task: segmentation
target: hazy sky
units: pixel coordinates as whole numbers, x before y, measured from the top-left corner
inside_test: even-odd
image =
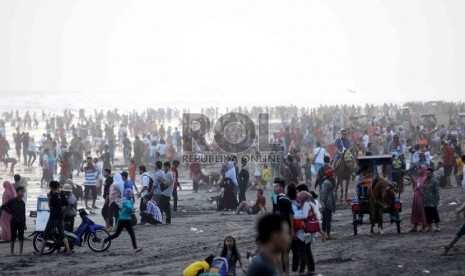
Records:
[[[430,0],[304,1],[201,1],[197,0],[179,1],[120,1],[82,0],[76,1],[0,0],[0,93],[28,91],[45,91],[101,93],[112,93],[112,97],[141,102],[136,93],[145,93],[146,105],[154,103],[174,103],[179,100],[200,104],[236,105],[241,104],[292,104],[303,105],[418,100],[465,100],[465,0],[434,1]]]

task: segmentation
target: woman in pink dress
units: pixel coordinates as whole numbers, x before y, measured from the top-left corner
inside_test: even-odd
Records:
[[[11,215],[6,212],[2,212],[0,218],[1,236],[1,240],[4,242],[10,241],[11,237],[11,233],[10,226]],[[4,190],[2,200],[2,204],[4,204],[8,202],[8,201],[16,196],[16,194],[15,190],[13,186],[10,182],[6,181],[3,184]]]
[[[417,232],[418,225],[422,226],[422,230],[424,230],[426,226],[426,218],[425,216],[423,198],[424,184],[426,180],[426,174],[427,168],[424,164],[419,167],[419,175],[416,181],[413,182],[413,199],[411,217],[411,223],[413,224],[413,228],[409,232]]]

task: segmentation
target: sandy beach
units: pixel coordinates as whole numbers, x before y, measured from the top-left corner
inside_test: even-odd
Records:
[[[178,212],[173,214],[172,225],[151,226],[147,225],[135,227],[137,242],[144,251],[133,255],[129,237],[126,232],[113,242],[109,250],[103,253],[94,253],[87,246],[74,248],[75,253],[71,256],[56,254],[39,258],[33,256],[32,239],[25,240],[24,256],[9,256],[9,243],[0,243],[0,261],[1,275],[85,275],[93,274],[104,275],[181,275],[186,265],[194,261],[203,259],[210,254],[217,254],[221,251],[223,239],[230,234],[236,238],[238,247],[245,263],[246,251],[254,251],[256,215],[236,215],[231,212],[216,212],[216,205],[208,200],[217,194],[208,192],[208,188],[203,186],[198,193],[192,193],[192,183],[185,165],[180,164],[180,179],[183,190],[179,192]],[[402,195],[403,206],[401,235],[396,233],[395,224],[385,223],[385,236],[370,235],[367,223],[360,227],[358,236],[353,235],[351,207],[349,203],[339,203],[333,219],[333,235],[335,239],[323,243],[320,238],[312,245],[317,271],[320,275],[407,275],[420,274],[443,275],[463,275],[465,268],[460,262],[460,258],[465,255],[465,248],[461,242],[452,249],[449,256],[441,256],[442,248],[462,225],[463,219],[456,221],[453,212],[463,201],[461,188],[441,189],[441,200],[439,210],[442,231],[438,233],[408,233],[410,226],[410,213],[412,194],[411,188],[406,188],[406,192]],[[47,192],[46,188],[40,188],[41,169],[36,166],[32,168],[25,168],[20,161],[16,167],[16,172],[28,179],[27,196],[27,235],[34,231],[34,218],[29,217],[30,211],[36,210],[36,197]],[[90,216],[96,223],[104,224],[99,210],[92,210]],[[247,192],[247,200],[255,199],[256,192]],[[13,180],[2,171],[0,180]],[[355,194],[354,183],[350,184],[349,196]],[[38,130],[31,133],[37,138],[41,133],[42,123]],[[269,199],[270,191],[266,191],[267,207],[271,210]],[[83,183],[83,175],[74,179],[75,183]],[[100,197],[96,204],[101,208],[103,201]],[[7,138],[11,137],[12,129],[9,128]],[[75,223],[75,227],[81,222],[78,216]],[[121,152],[117,151],[117,158],[121,160]],[[115,161],[117,166],[121,168],[121,161]],[[365,223],[369,220],[365,216]]]

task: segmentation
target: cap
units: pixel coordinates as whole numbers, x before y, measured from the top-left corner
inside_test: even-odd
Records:
[[[72,188],[70,184],[65,184],[62,189],[62,191],[67,192],[72,192]]]

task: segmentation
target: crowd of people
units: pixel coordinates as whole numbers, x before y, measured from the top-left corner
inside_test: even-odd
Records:
[[[18,185],[5,182],[2,205],[2,240],[11,241],[11,254],[17,237],[20,241],[20,254],[25,230],[24,202],[28,184],[13,172],[16,164],[21,164],[26,170],[38,165],[42,170],[41,187],[50,185],[49,202],[51,209],[58,210],[47,229],[62,225],[72,231],[78,202],[82,197],[86,209],[100,209],[108,231],[115,233],[101,245],[117,237],[125,227],[130,235],[134,251],[139,253],[133,228],[135,219],[141,224],[171,224],[171,212],[177,212],[177,191],[181,189],[178,170],[187,170],[193,183],[193,192],[197,192],[202,182],[209,184],[209,190],[219,190],[218,210],[230,210],[238,214],[261,214],[257,229],[257,255],[249,267],[249,275],[289,275],[290,271],[314,275],[316,270],[312,244],[319,235],[323,241],[334,239],[331,233],[332,216],[339,200],[344,197],[341,179],[346,175],[357,183],[356,197],[368,186],[375,176],[371,169],[357,166],[357,156],[386,155],[392,157],[392,164],[382,168],[382,175],[388,177],[387,170],[393,170],[390,178],[402,194],[410,183],[413,195],[410,231],[440,231],[438,206],[440,198],[440,188],[464,187],[465,137],[465,104],[437,102],[432,103],[408,103],[405,107],[394,105],[372,106],[321,106],[317,108],[277,107],[258,107],[229,109],[225,112],[238,112],[254,118],[263,113],[270,114],[270,152],[260,152],[256,141],[252,141],[248,151],[239,154],[233,153],[223,164],[213,164],[216,171],[204,173],[205,164],[198,160],[183,162],[183,154],[203,155],[207,147],[222,152],[217,143],[226,135],[224,130],[217,130],[202,137],[192,129],[187,132],[180,125],[182,114],[190,110],[164,109],[152,109],[120,115],[119,110],[97,111],[87,117],[84,110],[80,110],[78,116],[68,109],[58,116],[42,112],[42,124],[35,112],[26,112],[22,119],[18,111],[5,112],[0,123],[0,159],[8,166]],[[244,268],[233,237],[227,237],[224,242],[225,247],[219,256],[226,257],[234,276],[236,263]],[[218,108],[207,108],[202,111],[214,122],[223,120]],[[207,271],[214,258],[209,258],[195,266]],[[36,131],[43,124],[45,128],[41,137],[33,137],[28,131]],[[255,201],[248,200],[246,191],[257,190]],[[249,130],[245,128],[235,134],[236,139],[244,138]],[[82,192],[75,180],[81,173],[84,177]],[[465,231],[461,230],[445,251],[449,250]],[[261,162],[263,156],[280,156],[269,162]],[[8,122],[15,131],[8,137],[6,127]],[[138,200],[138,219],[132,213]],[[104,198],[104,206],[97,206],[98,197]],[[271,202],[272,210],[267,209],[267,197]],[[185,143],[194,143],[196,147],[185,147]],[[272,274],[259,274],[259,268]],[[14,144],[14,152],[10,147],[10,142]],[[464,204],[457,212],[465,210]],[[119,161],[116,153],[122,153]],[[363,215],[358,220],[363,224]]]

